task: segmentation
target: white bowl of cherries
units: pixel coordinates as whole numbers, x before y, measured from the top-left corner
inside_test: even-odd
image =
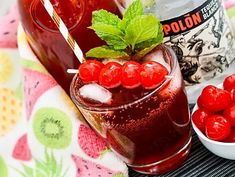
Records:
[[[225,78],[224,82],[216,87],[211,85],[206,86],[203,90],[197,101],[197,103],[193,110],[192,119],[192,126],[199,138],[199,139],[206,148],[216,155],[231,160],[235,160],[235,73]]]

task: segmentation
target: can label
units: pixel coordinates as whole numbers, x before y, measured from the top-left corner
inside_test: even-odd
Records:
[[[213,78],[230,66],[230,65],[235,59],[235,43],[228,17],[224,8],[220,0],[209,0],[197,8],[190,12],[184,15],[168,20],[162,22],[165,35],[164,41],[167,45],[171,46],[176,53],[185,82],[187,86],[196,84]]]

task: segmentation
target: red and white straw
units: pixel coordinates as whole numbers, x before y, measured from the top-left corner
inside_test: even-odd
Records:
[[[69,31],[62,19],[59,16],[56,12],[53,6],[50,1],[51,0],[40,0],[46,10],[58,28],[62,35],[65,39],[73,51],[80,63],[84,62],[85,60],[83,53],[79,46],[69,32]]]

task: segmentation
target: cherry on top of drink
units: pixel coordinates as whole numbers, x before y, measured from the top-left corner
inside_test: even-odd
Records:
[[[123,66],[117,62],[109,62],[105,65],[95,60],[88,60],[79,66],[79,73],[80,77],[84,83],[88,83],[95,82],[99,83],[102,86],[109,89],[117,87],[121,85],[126,88],[131,89],[138,87],[142,84],[145,89],[153,89],[157,87],[161,83],[165,80],[165,76],[169,73],[165,67],[159,63],[154,61],[150,61],[146,62],[141,65],[139,63],[132,61],[127,61]]]
[[[128,89],[133,89],[142,85],[144,89],[152,90],[161,84],[165,80],[165,76],[169,74],[169,71],[161,64],[155,61],[144,61],[144,56],[151,52],[155,48],[163,41],[163,30],[159,20],[152,14],[144,15],[144,9],[141,0],[135,0],[125,12],[122,19],[115,15],[105,10],[94,11],[92,15],[92,26],[89,28],[93,29],[98,36],[108,44],[106,45],[91,49],[86,54],[87,58],[92,58],[80,65],[79,70],[80,77],[84,83],[90,83],[95,82],[108,89],[112,89],[121,86]],[[112,62],[109,62],[104,65],[100,62],[105,59],[112,59]],[[124,65],[119,63],[124,61]],[[97,62],[95,59],[101,60]]]

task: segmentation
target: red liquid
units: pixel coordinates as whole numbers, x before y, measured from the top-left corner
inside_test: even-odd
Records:
[[[69,86],[72,79],[73,75],[67,73],[67,69],[72,69],[78,67],[79,63],[69,46],[62,36],[42,5],[39,0],[19,0],[19,8],[21,16],[22,24],[24,28],[28,38],[30,44],[35,53],[39,58],[41,62],[54,77],[60,85],[61,84],[66,91],[69,92]],[[66,25],[70,30],[70,32],[77,42],[84,53],[90,49],[94,47],[102,45],[103,43],[96,35],[93,31],[87,28],[91,25],[91,17],[92,11],[99,9],[105,9],[109,11],[114,13],[119,14],[117,7],[113,0],[51,0],[51,1],[57,12],[60,17],[62,18]]]
[[[105,104],[96,104],[90,100],[82,98],[79,93],[79,88],[84,85],[78,77],[72,85],[72,96],[76,104],[88,107],[85,109],[81,109],[89,123],[104,137],[111,146],[113,150],[117,152],[133,169],[146,173],[150,173],[161,174],[174,169],[184,161],[190,149],[191,131],[187,99],[183,87],[183,83],[179,68],[177,67],[172,80],[165,83],[162,87],[155,91],[150,91],[146,90],[141,87],[129,90],[121,87],[111,90],[113,100],[111,105]],[[138,168],[139,165],[146,165],[158,162],[166,160],[166,161],[158,165],[154,164],[149,167]],[[165,57],[169,57],[165,50]],[[132,103],[137,100],[139,102]],[[103,109],[101,112],[99,108]]]

